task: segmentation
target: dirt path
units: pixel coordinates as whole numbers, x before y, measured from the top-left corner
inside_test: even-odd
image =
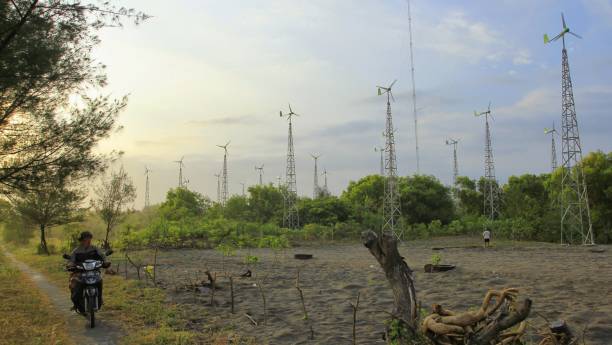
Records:
[[[2,248],[7,258],[21,271],[26,274],[42,292],[48,296],[52,304],[60,313],[65,319],[68,326],[68,330],[76,344],[83,345],[117,345],[120,334],[117,327],[104,320],[103,314],[100,319],[96,319],[96,326],[93,330],[88,327],[88,323],[86,319],[70,310],[72,304],[70,300],[67,287],[62,289],[51,283],[41,274],[24,263],[18,260],[9,252]]]

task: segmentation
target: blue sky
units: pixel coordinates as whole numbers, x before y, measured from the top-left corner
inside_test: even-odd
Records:
[[[172,161],[184,156],[190,188],[215,198],[217,173],[221,167],[223,151],[215,146],[229,141],[230,193],[241,193],[240,182],[257,183],[256,164],[265,164],[265,180],[271,182],[284,173],[287,125],[277,114],[290,102],[295,111],[303,115],[295,120],[295,144],[299,195],[312,195],[313,163],[309,153],[321,153],[320,169],[327,168],[331,192],[339,194],[349,181],[378,171],[378,156],[373,147],[382,144],[386,100],[376,96],[376,86],[397,79],[393,108],[398,154],[398,172],[404,176],[416,172],[409,65],[407,4],[405,0],[215,1],[141,1],[122,1],[155,17],[140,26],[104,30],[95,57],[108,66],[109,86],[101,92],[117,96],[130,93],[130,103],[120,120],[125,129],[102,144],[100,150],[120,149],[126,152],[122,162],[140,189],[137,206],[142,205],[144,164],[152,168],[152,202],[162,201],[167,189],[176,185],[177,167]],[[612,0],[554,1],[436,1],[412,0],[417,99],[422,173],[434,175],[447,184],[451,179],[451,149],[443,143],[447,137],[459,138],[459,173],[475,178],[483,174],[484,121],[473,116],[473,110],[485,108],[490,100],[495,120],[492,124],[494,154],[498,178],[504,182],[509,175],[548,172],[550,144],[542,129],[560,121],[560,44],[543,45],[542,33],[557,34],[561,29],[560,12],[564,11],[569,27],[585,39],[570,38],[567,43],[584,152],[611,149],[612,67]]]

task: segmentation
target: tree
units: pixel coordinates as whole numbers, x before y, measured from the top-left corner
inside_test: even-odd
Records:
[[[427,224],[434,220],[439,220],[444,224],[450,223],[454,216],[454,207],[449,188],[443,185],[438,179],[433,176],[425,175],[416,175],[412,176],[399,178],[400,199],[402,214],[408,223],[413,224]]]
[[[125,214],[125,209],[127,205],[133,203],[136,197],[136,189],[131,179],[124,170],[122,166],[118,172],[112,172],[109,177],[103,179],[101,185],[95,188],[96,197],[92,201],[92,205],[106,225],[106,231],[104,243],[104,248],[110,248],[109,236],[114,227],[122,220]]]
[[[345,201],[333,196],[321,197],[316,199],[302,198],[298,201],[298,208],[301,220],[304,225],[309,224],[318,224],[332,226],[339,222],[346,222],[349,218],[351,214],[350,205]]]
[[[70,106],[67,98],[72,95],[84,95],[89,88],[104,86],[106,81],[103,65],[96,63],[92,56],[92,49],[99,42],[97,31],[106,25],[121,25],[121,18],[129,18],[138,23],[149,16],[130,9],[118,8],[109,2],[101,2],[97,5],[79,1],[55,0],[12,0],[0,2],[0,179],[1,191],[5,194],[19,190],[33,189],[47,177],[43,172],[51,171],[53,175],[67,169],[79,171],[83,177],[89,177],[105,168],[105,156],[93,153],[93,148],[100,139],[108,136],[114,127],[117,114],[125,105],[125,99],[112,101],[105,97],[93,99],[84,98],[82,107]]]
[[[46,239],[46,230],[51,227],[66,224],[81,220],[82,212],[81,204],[86,194],[79,188],[71,187],[72,181],[60,177],[56,177],[41,185],[35,190],[19,193],[13,200],[14,212],[27,222],[31,224],[37,225],[40,231],[40,248],[43,253],[50,255]]]
[[[166,199],[159,207],[159,215],[167,220],[178,220],[195,217],[200,217],[204,215],[207,210],[211,207],[211,200],[203,196],[199,193],[189,190],[186,188],[178,187],[180,188],[171,189],[167,192]]]
[[[267,223],[272,222],[279,223],[282,218],[283,206],[283,191],[271,184],[266,185],[259,185],[248,187],[249,196],[249,200],[248,200],[251,211],[254,218],[253,220],[261,223]]]
[[[476,182],[468,177],[464,176],[459,176],[457,179],[457,194],[459,201],[459,210],[462,215],[474,215],[478,216],[483,214],[483,205],[484,201],[483,196],[481,192],[477,190],[476,186]]]
[[[600,151],[590,153],[584,157],[581,163],[585,176],[592,219],[594,232],[597,243],[612,243],[612,152],[606,153]]]

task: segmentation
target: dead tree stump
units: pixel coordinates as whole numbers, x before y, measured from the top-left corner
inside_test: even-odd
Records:
[[[412,332],[416,332],[418,313],[417,302],[412,271],[398,251],[397,246],[397,238],[393,233],[384,232],[380,237],[371,230],[363,233],[362,238],[363,243],[380,264],[391,287],[393,292],[394,302],[393,317],[404,323]]]

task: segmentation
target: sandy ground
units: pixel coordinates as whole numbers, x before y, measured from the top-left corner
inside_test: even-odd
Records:
[[[212,250],[176,250],[159,252],[158,277],[169,293],[170,298],[187,310],[192,320],[191,326],[197,329],[235,329],[238,333],[255,337],[263,344],[350,344],[352,337],[352,308],[350,303],[360,294],[360,303],[357,318],[357,343],[362,344],[384,344],[381,335],[392,304],[391,292],[377,262],[361,244],[292,248],[279,256],[268,250],[237,251],[236,256],[223,259],[221,254]],[[544,324],[543,319],[535,315],[535,311],[552,320],[564,318],[578,334],[587,326],[586,337],[588,345],[612,344],[612,247],[606,246],[604,253],[592,253],[585,247],[562,248],[556,245],[531,243],[516,245],[509,243],[486,249],[472,247],[479,244],[477,239],[456,238],[404,243],[399,250],[416,273],[416,286],[418,297],[424,307],[438,302],[453,310],[462,311],[474,308],[480,304],[488,288],[518,287],[523,295],[534,301],[530,323],[536,327]],[[195,293],[179,289],[182,285],[207,279],[203,273],[206,269],[217,273],[220,289],[215,292],[214,307],[210,303],[210,289],[202,288]],[[235,314],[230,314],[230,291],[228,279],[222,277],[227,272],[236,276],[245,270],[244,257],[248,253],[259,257],[260,262],[252,267],[253,278],[234,278]],[[457,269],[444,273],[423,273],[423,265],[430,262],[432,253],[442,254],[442,262],[457,265]],[[298,269],[309,319],[304,321],[299,294],[294,284]],[[267,304],[267,320],[264,326],[263,304],[258,285],[262,281]],[[292,259],[294,253],[314,253],[314,259],[305,261]],[[434,252],[431,247],[463,246],[468,248],[452,248]],[[244,314],[252,316],[260,325],[256,327]],[[310,325],[314,332],[314,340],[310,340]]]

